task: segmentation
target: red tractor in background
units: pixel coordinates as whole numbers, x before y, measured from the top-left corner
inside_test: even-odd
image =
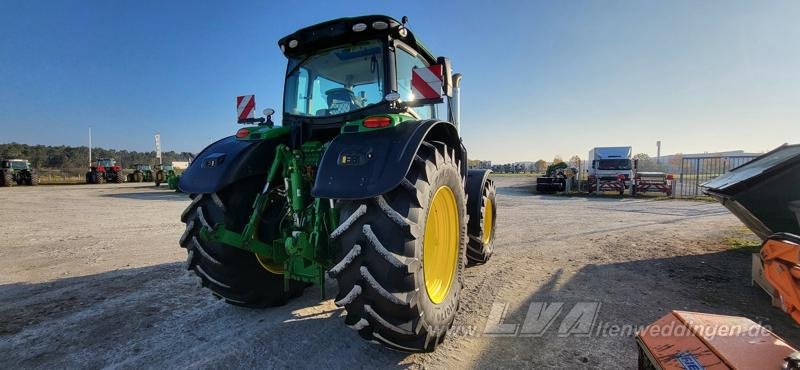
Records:
[[[86,184],[100,184],[108,182],[123,183],[125,180],[125,175],[122,171],[122,167],[116,163],[116,161],[112,158],[99,158],[95,164],[96,165],[90,167],[90,171],[86,172]]]

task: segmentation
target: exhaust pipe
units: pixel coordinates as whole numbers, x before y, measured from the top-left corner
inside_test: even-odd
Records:
[[[460,73],[457,73],[452,76],[452,81],[453,87],[452,96],[448,98],[448,104],[450,107],[448,119],[455,125],[456,129],[460,132],[460,83],[462,76]]]

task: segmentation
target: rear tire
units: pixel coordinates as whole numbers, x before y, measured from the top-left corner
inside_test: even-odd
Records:
[[[143,175],[141,172],[137,171],[138,172],[134,172],[133,177],[133,182],[137,182],[138,183],[143,181]]]
[[[412,352],[431,351],[442,342],[447,331],[452,324],[458,307],[466,256],[467,229],[466,198],[464,191],[464,180],[454,150],[441,142],[425,143],[420,148],[408,173],[399,186],[388,193],[370,199],[341,202],[341,223],[330,235],[338,247],[337,264],[329,270],[329,275],[337,280],[339,289],[335,304],[345,307],[347,312],[345,322],[367,340],[376,340],[393,349]],[[431,211],[432,204],[437,204],[441,190],[451,206],[433,209],[448,209],[448,212]],[[433,280],[433,276],[449,276],[450,280],[444,279]],[[425,278],[425,271],[431,271],[431,281]],[[436,258],[425,261],[425,255],[434,256],[434,250]],[[443,213],[447,222],[440,229]],[[425,233],[433,241],[425,243]],[[431,247],[430,254],[426,254],[425,245]],[[427,225],[428,217],[433,217],[431,225]],[[452,249],[446,246],[452,241]]]
[[[39,181],[40,182],[38,173],[34,171],[30,171],[29,176],[28,186],[35,186],[39,185]]]
[[[193,195],[193,201],[180,218],[186,225],[186,229],[180,240],[180,246],[188,250],[187,269],[191,270],[202,280],[202,286],[209,289],[217,297],[223,299],[228,303],[240,306],[255,308],[283,305],[291,298],[299,296],[307,284],[295,281],[290,282],[290,292],[284,292],[284,278],[282,274],[277,274],[267,271],[261,264],[254,253],[220,243],[205,241],[198,235],[202,227],[212,227],[217,223],[225,224],[229,230],[241,232],[249,218],[254,198],[260,189],[258,182],[250,181],[236,184],[219,193]],[[285,208],[285,197],[282,202],[269,204],[258,234],[262,241],[275,239],[279,236],[278,227]]]
[[[124,183],[125,179],[125,176],[122,171],[121,171],[114,173],[114,181],[117,183]]]
[[[481,197],[481,201],[480,214],[474,219],[470,217],[469,230],[469,239],[466,254],[469,265],[480,264],[486,263],[492,255],[496,221],[496,189],[492,180],[488,180],[485,185]]]

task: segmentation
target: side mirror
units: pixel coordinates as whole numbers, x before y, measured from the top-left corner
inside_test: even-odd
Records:
[[[265,121],[260,122],[259,125],[265,125],[270,128],[274,127],[274,123],[271,118],[271,117],[275,112],[275,110],[270,108],[265,108],[262,113],[266,117]]]

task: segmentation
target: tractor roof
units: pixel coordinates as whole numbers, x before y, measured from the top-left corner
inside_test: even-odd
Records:
[[[371,39],[384,35],[391,34],[393,38],[399,39],[415,49],[432,62],[436,60],[432,53],[417,39],[411,31],[400,22],[390,17],[382,15],[369,15],[365,16],[335,19],[301,29],[279,40],[278,44],[287,57],[299,57],[334,46]],[[372,25],[376,22],[384,22],[389,26],[384,29],[375,29]],[[361,31],[354,31],[354,25],[363,24],[367,27]],[[405,29],[405,36],[401,36],[401,29]],[[291,47],[292,43],[296,46]]]

